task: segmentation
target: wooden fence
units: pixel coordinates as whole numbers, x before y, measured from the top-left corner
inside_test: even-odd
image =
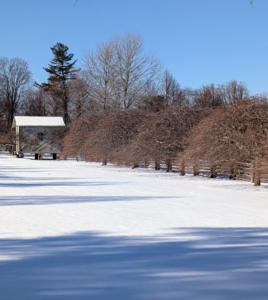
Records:
[[[268,161],[264,160],[254,160],[247,162],[238,162],[233,170],[223,166],[226,165],[222,160],[217,164],[211,165],[211,163],[207,161],[201,160],[191,161],[189,160],[177,159],[169,162],[161,161],[156,164],[152,159],[145,163],[145,162],[136,163],[131,166],[134,168],[139,167],[143,168],[156,169],[160,170],[167,171],[167,164],[171,165],[171,169],[169,171],[177,173],[181,175],[190,174],[198,176],[209,177],[213,178],[220,177],[225,177],[231,179],[241,180],[254,182],[255,185],[259,185],[254,181],[254,178],[258,177],[259,183],[264,182],[268,182]],[[79,161],[82,159],[79,157],[75,157],[72,159]],[[125,164],[121,162],[120,165],[126,165],[130,166],[129,164]],[[111,162],[115,164],[117,162]]]
[[[268,161],[263,159],[258,161],[254,160],[247,162],[238,162],[235,167],[235,169],[231,169],[223,166],[226,165],[222,161],[217,164],[211,165],[211,163],[207,161],[201,160],[192,161],[188,160],[179,159],[172,161],[172,167],[171,171],[180,173],[180,175],[191,174],[201,176],[214,178],[217,177],[225,177],[231,179],[242,180],[254,182],[254,177],[258,176],[261,183],[262,182],[268,182]],[[167,170],[167,164],[163,160],[160,164],[160,170]],[[148,167],[154,169],[156,164],[151,160]],[[138,165],[144,167],[144,164]]]

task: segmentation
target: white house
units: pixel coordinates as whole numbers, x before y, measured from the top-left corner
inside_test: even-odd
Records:
[[[61,144],[61,140],[63,133],[63,128],[66,127],[62,117],[54,117],[32,116],[15,116],[12,124],[12,128],[16,130],[16,150],[15,152],[18,157],[23,157],[24,153],[35,153],[35,159],[40,159],[44,153],[49,153],[53,155],[53,159],[56,159],[56,155],[60,152]]]

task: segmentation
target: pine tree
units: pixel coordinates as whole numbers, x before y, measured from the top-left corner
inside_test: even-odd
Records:
[[[61,43],[58,43],[52,47],[51,47],[54,57],[50,62],[49,66],[43,69],[49,74],[48,82],[39,86],[54,94],[60,101],[60,105],[65,123],[70,123],[69,108],[69,98],[68,87],[67,82],[70,80],[75,78],[75,74],[77,71],[74,66],[77,60],[72,61],[74,54],[68,53],[69,48],[65,45]]]

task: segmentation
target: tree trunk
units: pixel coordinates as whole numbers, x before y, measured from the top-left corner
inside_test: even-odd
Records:
[[[179,173],[180,171],[180,176],[184,176],[185,174],[185,162],[183,158],[180,162],[180,169]]]
[[[35,156],[35,160],[42,160],[42,154],[40,153],[36,153]]]
[[[210,178],[216,178],[217,176],[217,167],[214,165],[213,164],[210,168]]]
[[[236,178],[236,174],[237,176],[236,171],[234,167],[231,167],[229,177],[230,180],[235,180]]]
[[[157,161],[155,161],[155,170],[160,170],[160,163]]]
[[[149,162],[147,158],[146,158],[144,162],[144,168],[148,168],[149,166]]]
[[[199,174],[199,163],[198,159],[195,159],[193,163],[193,174],[194,176],[198,176]]]
[[[251,163],[250,174],[250,179],[252,183],[254,183],[255,173],[255,163],[254,159]]]
[[[171,172],[172,170],[172,163],[170,159],[167,159],[166,162],[166,172]]]
[[[132,169],[140,167],[139,166],[139,164],[137,162],[133,162],[132,165]]]
[[[254,176],[254,186],[260,186],[261,184],[261,162],[259,158],[256,158],[255,161]]]

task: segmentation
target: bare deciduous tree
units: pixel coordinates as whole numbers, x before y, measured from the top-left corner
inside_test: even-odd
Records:
[[[192,104],[194,108],[199,109],[215,108],[224,104],[224,97],[220,88],[215,86],[214,84],[210,84],[210,85],[203,86],[203,87],[195,91]]]
[[[25,99],[21,107],[21,110],[24,115],[35,116],[45,116],[49,114],[48,99],[48,95],[41,89],[35,90],[37,89],[28,89],[25,96]]]
[[[225,84],[217,85],[212,84],[203,86],[199,89],[195,90],[193,94],[192,104],[194,108],[200,109],[209,108],[215,108],[227,104],[233,105],[240,101],[249,98],[249,92],[246,86],[243,82],[239,82],[235,80],[230,81]]]
[[[68,83],[69,94],[70,98],[70,111],[71,119],[74,120],[87,113],[97,111],[97,110],[96,106],[94,102],[90,101],[88,90],[88,86],[86,82],[80,74],[75,77],[76,78]]]
[[[94,102],[97,109],[102,112],[113,110],[114,102],[114,84],[116,75],[114,70],[115,58],[115,52],[111,42],[109,42],[98,45],[96,52],[88,52],[90,51],[84,53],[84,66],[83,77],[86,81],[88,85],[89,95],[90,99]]]
[[[162,78],[160,88],[160,94],[164,96],[166,104],[166,107],[170,106],[177,107],[181,107],[185,105],[187,103],[186,96],[184,92],[181,88],[179,84],[174,77],[170,72],[170,71],[166,70],[163,75]]]
[[[116,54],[115,73],[117,74],[115,87],[116,89],[116,97],[118,105],[121,109],[127,109],[137,105],[141,97],[144,93],[144,89],[148,83],[153,81],[153,80],[160,70],[160,64],[158,58],[157,60],[153,54],[145,55],[143,52],[143,42],[141,36],[137,35],[128,34],[123,37],[115,37],[112,42]]]
[[[12,127],[11,126],[14,116],[18,112],[20,105],[25,98],[25,94],[31,80],[31,73],[29,70],[27,62],[22,59],[18,58],[14,58],[10,59],[6,58],[0,58],[0,99],[3,106],[4,110],[7,115],[8,127]]]
[[[249,97],[249,92],[247,88],[245,83],[236,81],[237,80],[232,80],[223,86],[224,93],[226,98],[225,102],[232,105],[240,101]]]
[[[143,43],[142,38],[138,35],[128,34],[122,37],[118,36],[105,43],[98,46],[96,52],[87,52],[84,56],[84,74],[87,75],[87,81],[89,89],[89,94],[91,99],[96,102],[102,111],[124,110],[137,107],[140,100],[145,95],[147,86],[158,74],[160,70],[160,64],[153,54],[143,54]]]

